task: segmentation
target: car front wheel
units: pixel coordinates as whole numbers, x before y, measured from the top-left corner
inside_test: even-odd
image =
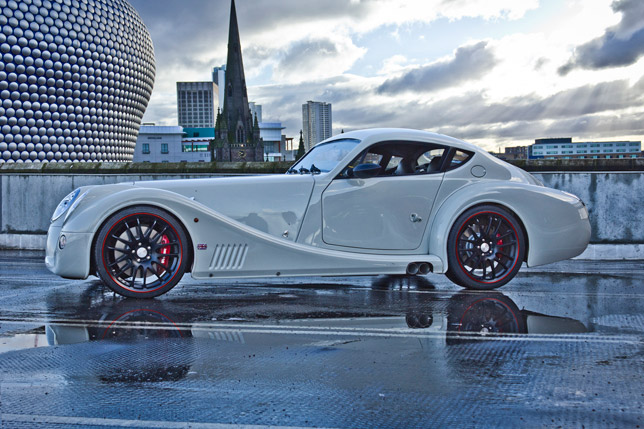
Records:
[[[186,270],[190,250],[186,233],[180,223],[170,214],[157,208],[140,206],[122,210],[111,216],[101,228],[94,247],[94,254],[98,275],[106,285],[120,295],[138,298],[150,298],[158,296],[172,289],[179,281]]]
[[[471,208],[463,213],[453,225],[448,238],[448,270],[446,274],[453,282],[467,288],[478,289],[493,289],[508,283],[518,272],[524,259],[525,251],[525,242],[524,233],[521,225],[514,215],[507,210],[497,206],[488,205]]]

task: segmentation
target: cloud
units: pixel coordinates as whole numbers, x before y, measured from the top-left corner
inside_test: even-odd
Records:
[[[627,66],[633,64],[644,55],[644,3],[640,0],[620,0],[613,3],[612,7],[614,11],[622,14],[621,21],[616,25],[607,29],[603,35],[588,42],[576,48],[571,59],[557,70],[561,76],[566,75],[575,68],[598,69]]]
[[[284,50],[278,63],[274,69],[273,80],[278,81],[296,82],[330,77],[340,75],[346,71],[365,53],[366,49],[355,46],[350,38],[341,37],[333,38],[317,38],[296,42]]]
[[[379,94],[389,94],[403,92],[430,92],[435,90],[457,85],[465,81],[475,80],[487,73],[495,66],[496,62],[494,55],[487,42],[483,41],[472,45],[459,47],[456,51],[454,56],[451,60],[437,62],[429,65],[413,69],[398,77],[386,80],[378,89]]]

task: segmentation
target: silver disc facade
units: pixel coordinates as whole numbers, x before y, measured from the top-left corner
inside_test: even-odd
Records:
[[[0,0],[0,163],[61,162],[126,162],[132,160],[138,131],[153,88],[155,73],[154,51],[150,34],[134,8],[126,0]]]

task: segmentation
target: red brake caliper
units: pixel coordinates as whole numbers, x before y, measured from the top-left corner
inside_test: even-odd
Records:
[[[160,263],[164,268],[157,266],[157,275],[161,275],[167,269],[168,257],[161,257],[159,261]],[[159,249],[159,253],[162,254],[169,254],[170,252],[170,246],[164,246]],[[161,245],[170,243],[170,241],[166,235],[163,235],[161,241]]]
[[[498,239],[500,240],[497,240],[496,244],[497,246],[501,246],[503,244],[503,240],[502,239]],[[497,238],[501,236],[498,232],[496,235]],[[501,257],[500,256],[497,252],[497,257]]]

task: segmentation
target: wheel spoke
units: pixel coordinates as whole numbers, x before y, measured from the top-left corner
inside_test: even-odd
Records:
[[[149,241],[152,243],[157,243],[157,242],[163,235],[168,228],[168,226],[166,226],[152,238],[151,237]]]
[[[495,230],[493,234],[493,237],[496,237],[497,233],[498,234],[501,227],[503,223],[503,221],[501,217],[499,217],[498,223]]]
[[[476,232],[472,227],[471,225],[468,225],[465,230],[464,232],[467,232],[465,231],[470,230],[471,232],[471,237],[477,237],[477,233]]]
[[[129,247],[131,247],[131,241],[129,241],[125,240],[120,237],[113,234],[112,233],[111,237],[118,241],[122,242],[123,243]]]
[[[111,267],[120,263],[129,258],[129,255],[127,254],[123,254],[122,256],[117,259],[113,262],[107,265],[110,267]]]
[[[116,271],[114,273],[116,277],[120,277],[126,270],[133,267],[133,263],[130,259],[127,264],[119,269],[119,271],[114,270]]]
[[[143,233],[142,231],[140,217],[137,217],[136,220],[137,224],[136,225],[136,230],[140,241],[143,237]]]
[[[142,285],[142,289],[146,289],[147,277],[147,275],[148,267],[143,267],[142,280],[143,284]]]
[[[149,227],[145,234],[143,238],[146,239],[146,240],[150,238],[150,236],[154,230],[154,229],[157,224],[157,220],[155,218],[151,226],[149,226]]]
[[[501,240],[506,237],[509,236],[513,235],[513,231],[509,231],[499,237],[495,238],[498,240]]]
[[[128,224],[126,220],[124,223],[126,229],[125,230],[126,233],[131,243],[137,242],[136,241],[136,239],[132,233]]]
[[[504,264],[497,258],[498,259],[495,259],[497,263],[503,267],[505,272],[506,271],[508,270],[508,267]]]
[[[490,261],[491,275],[491,279],[493,279],[497,277],[496,271],[494,266],[494,262],[492,261]]]
[[[465,260],[463,261],[463,265],[468,265],[468,263],[478,255],[473,252],[472,252],[470,256]]]
[[[485,236],[488,237],[489,237],[489,235],[493,221],[493,216],[491,215],[489,215],[489,221],[486,229]]]

